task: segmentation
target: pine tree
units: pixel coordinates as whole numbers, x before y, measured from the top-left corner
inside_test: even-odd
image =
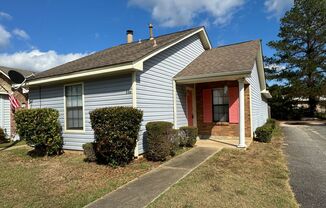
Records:
[[[283,65],[285,68],[276,72],[278,80],[282,80],[289,88],[292,95],[295,97],[309,98],[309,113],[312,117],[315,112],[318,99],[322,96],[326,95],[326,38],[326,0],[295,0],[293,8],[285,14],[285,15],[281,20],[281,24],[279,34],[278,33],[279,40],[269,42],[268,45],[276,50],[273,59],[274,63]]]

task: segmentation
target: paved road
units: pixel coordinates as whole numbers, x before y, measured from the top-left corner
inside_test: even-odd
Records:
[[[285,151],[288,158],[290,173],[290,183],[298,201],[304,208],[326,207],[326,126],[306,125],[284,125],[285,141]]]

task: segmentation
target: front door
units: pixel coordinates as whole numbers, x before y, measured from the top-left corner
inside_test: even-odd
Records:
[[[192,90],[187,90],[187,112],[188,126],[193,126],[193,103],[192,94]]]

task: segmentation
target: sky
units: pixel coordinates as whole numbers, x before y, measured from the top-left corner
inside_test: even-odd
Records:
[[[293,6],[293,0],[77,0],[0,0],[0,65],[9,67],[27,69],[35,71],[42,71],[103,49],[122,44],[126,42],[126,30],[130,29],[134,31],[134,40],[145,39],[149,37],[148,24],[152,23],[154,27],[154,36],[178,31],[199,26],[205,26],[210,40],[213,47],[256,39],[262,39],[264,56],[272,56],[274,51],[266,45],[269,41],[277,39],[281,17]]]

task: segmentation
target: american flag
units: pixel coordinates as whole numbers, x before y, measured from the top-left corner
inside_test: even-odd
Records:
[[[10,93],[9,98],[10,102],[12,107],[14,110],[20,108],[20,104],[16,98],[11,94]]]

